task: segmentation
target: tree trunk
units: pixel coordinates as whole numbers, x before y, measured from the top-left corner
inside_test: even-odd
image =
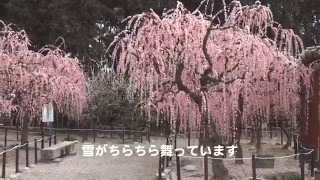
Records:
[[[199,145],[197,146],[201,147],[199,146],[204,146],[205,144],[205,136],[204,132],[205,130],[205,126],[204,121],[201,121],[200,131],[199,136]]]
[[[256,148],[257,154],[260,154],[261,152],[261,144],[262,132],[261,128],[262,130],[262,122],[260,121],[262,121],[259,117],[258,121],[257,132],[256,130],[257,135],[257,139]]]
[[[21,125],[22,123],[21,140],[21,144],[25,144],[28,140],[28,131],[29,121],[30,121],[29,117],[27,113],[24,113],[22,121]]]
[[[236,134],[235,141],[236,139],[237,150],[235,154],[235,157],[238,158],[243,158],[243,156],[242,147],[240,142],[242,134],[242,121],[243,103],[243,98],[241,94],[238,99],[238,102],[239,110],[236,117]],[[243,164],[243,160],[235,160],[235,163],[238,164]]]
[[[279,123],[279,124],[281,131],[283,131],[287,138],[287,142],[286,143],[283,147],[283,149],[288,149],[288,147],[289,147],[293,144],[291,143],[292,141],[292,137],[291,133],[285,130],[282,124],[282,122]]]
[[[223,180],[228,179],[228,170],[224,165],[222,160],[212,159],[212,166],[213,178],[219,180]],[[217,133],[216,130],[214,123],[211,123],[211,128],[210,135],[208,138],[208,144],[212,150],[214,146],[220,145],[222,144],[222,140]]]
[[[252,144],[252,145],[257,143],[256,132],[255,126],[254,128],[253,125],[250,130],[251,134],[251,137],[250,144]]]
[[[243,158],[243,154],[242,147],[240,143],[240,140],[238,144],[237,142],[237,149],[235,154],[235,158]],[[243,159],[239,160],[241,159],[237,160],[235,160],[235,163],[238,164],[243,164],[244,163]]]

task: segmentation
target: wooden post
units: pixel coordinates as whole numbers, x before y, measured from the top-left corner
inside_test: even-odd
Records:
[[[93,138],[95,144],[96,141],[96,129],[94,125],[93,132]]]
[[[16,139],[18,142],[19,138],[19,128],[17,124],[16,129]]]
[[[35,153],[35,163],[36,165],[38,161],[37,160],[37,139],[34,139],[34,143]]]
[[[150,143],[151,142],[150,137],[150,130],[148,130],[148,136],[147,134],[148,138],[148,142]]]
[[[180,166],[180,160],[178,154],[178,152],[176,152],[176,157],[177,171],[177,180],[181,180]]]
[[[125,139],[124,141],[125,137],[125,131],[123,127],[122,132],[122,142],[124,145]]]
[[[17,144],[16,151],[15,157],[16,155],[15,159],[16,157],[15,169],[16,167],[16,173],[20,172],[19,171],[19,144]]]
[[[52,136],[50,135],[49,135],[49,148],[51,145]]]
[[[5,133],[4,146],[5,148],[7,145],[7,128],[5,128]]]
[[[143,133],[141,129],[140,132],[140,142],[143,143]]]
[[[272,127],[270,127],[270,139],[272,139],[273,138],[272,133]]]
[[[253,174],[252,179],[255,180],[257,179],[256,174],[256,156],[254,155],[252,155],[252,170]]]
[[[6,148],[4,148],[4,151],[2,161],[2,178],[5,178],[6,166]]]
[[[54,145],[57,144],[57,135],[55,131],[54,134]]]
[[[302,150],[299,156],[300,164],[301,177],[300,178],[301,180],[305,180],[305,162],[304,153],[303,155]]]
[[[315,173],[314,177],[315,175],[315,179],[313,180],[320,180],[320,170],[316,170]]]
[[[311,177],[315,176],[314,175],[315,161],[316,152],[316,148],[314,148],[311,154],[310,169],[311,167]]]
[[[26,167],[29,167],[29,141],[27,141],[26,144]]]
[[[191,142],[191,137],[190,128],[188,131],[188,146],[190,146]]]
[[[70,129],[68,127],[67,132],[67,141],[71,140],[70,139]]]
[[[298,152],[298,146],[297,137],[298,136],[294,135],[294,153],[297,154]],[[296,159],[297,159],[298,156],[297,155],[293,158]]]
[[[281,138],[280,136],[281,141],[281,145],[283,145],[283,132],[280,128],[280,134]]]
[[[161,150],[159,152],[159,162],[158,175],[158,180],[161,180],[162,178],[162,167],[161,169],[162,163]]]
[[[204,172],[205,180],[208,180],[208,156],[209,155],[205,154],[204,159]]]
[[[162,157],[166,160],[164,161],[165,163],[163,167],[164,167],[164,168],[169,166],[169,156],[164,156]],[[166,145],[169,145],[169,139],[168,134],[166,140]]]
[[[41,139],[42,137],[41,144],[41,149],[45,148],[44,147],[44,133],[43,122],[41,122]]]

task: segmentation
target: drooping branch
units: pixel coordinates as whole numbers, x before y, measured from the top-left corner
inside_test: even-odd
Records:
[[[307,65],[308,65],[318,60],[320,60],[320,48],[318,45],[317,47],[313,47],[307,48],[301,56],[302,62]]]
[[[196,104],[201,105],[201,97],[200,95],[196,93],[191,91],[187,86],[183,84],[182,79],[182,73],[184,69],[184,65],[183,63],[179,63],[177,66],[177,68],[175,78],[175,83],[176,83],[179,90],[182,91],[183,91],[190,96],[190,97]]]
[[[158,112],[170,112],[171,122],[177,120],[177,115],[182,122],[187,122],[186,118],[191,118],[190,125],[198,131],[203,109],[199,105],[208,110],[209,116],[215,119],[217,129],[228,132],[231,119],[235,116],[239,109],[237,102],[240,92],[243,98],[243,117],[253,117],[258,112],[262,112],[264,117],[269,117],[270,104],[274,104],[273,108],[286,111],[290,119],[294,119],[294,112],[299,105],[295,93],[299,88],[296,82],[300,75],[304,76],[305,83],[308,87],[308,69],[302,66],[298,59],[286,51],[296,52],[291,44],[298,44],[298,40],[293,43],[289,40],[295,34],[291,31],[281,31],[278,26],[276,35],[285,34],[285,44],[280,49],[275,39],[266,37],[265,29],[273,25],[273,17],[269,8],[260,4],[242,7],[239,1],[234,1],[235,3],[226,20],[209,20],[206,15],[199,12],[188,12],[180,2],[178,7],[160,17],[153,13],[146,13],[133,16],[124,36],[115,40],[112,60],[118,62],[117,71],[118,75],[128,74],[130,83],[136,93],[140,92],[147,102],[159,102],[156,108]],[[204,105],[202,98],[203,93],[207,98],[207,105]],[[127,51],[133,52],[138,51],[134,56]]]

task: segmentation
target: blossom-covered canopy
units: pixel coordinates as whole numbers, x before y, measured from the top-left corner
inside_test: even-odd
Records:
[[[43,105],[49,102],[54,102],[60,110],[67,111],[71,111],[79,115],[86,104],[87,100],[86,89],[86,79],[78,63],[78,60],[70,57],[60,49],[56,47],[45,47],[38,52],[33,51],[29,49],[30,41],[27,35],[24,31],[16,31],[12,29],[10,25],[6,25],[0,21],[0,81],[0,112],[5,113],[9,113],[16,110],[21,110],[31,116],[41,113]]]
[[[249,123],[249,118],[258,113],[269,119],[272,111],[277,112],[283,112],[291,119],[295,121],[300,103],[298,94],[301,80],[307,87],[309,83],[309,69],[303,66],[298,58],[303,49],[303,42],[290,30],[282,29],[280,25],[274,22],[272,14],[269,7],[263,6],[258,2],[252,6],[242,6],[239,1],[233,1],[229,8],[224,11],[226,17],[222,19],[220,14],[213,15],[203,14],[198,10],[190,12],[179,2],[177,8],[169,11],[160,17],[154,12],[138,14],[131,18],[126,29],[117,36],[110,47],[117,72],[121,79],[128,79],[131,86],[129,95],[133,96],[138,92],[147,105],[146,109],[150,112],[151,107],[155,108],[158,114],[170,111],[170,118],[174,122],[178,119],[182,120],[181,130],[186,130],[187,121],[190,120],[190,124],[194,130],[198,131],[201,119],[208,112],[210,118],[215,122],[216,126],[224,132],[228,132],[230,125],[230,120],[237,116],[239,110],[238,99],[241,95],[243,99],[242,119],[244,123]]]

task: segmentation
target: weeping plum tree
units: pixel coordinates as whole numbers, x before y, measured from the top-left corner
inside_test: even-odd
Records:
[[[219,135],[234,136],[237,129],[241,130],[242,125],[250,123],[249,117],[258,114],[269,119],[271,109],[281,109],[287,112],[296,112],[299,105],[299,99],[296,93],[299,91],[300,79],[307,87],[309,83],[308,78],[309,69],[303,66],[298,59],[303,47],[301,40],[290,30],[282,29],[280,25],[274,22],[270,9],[258,2],[252,6],[241,6],[240,1],[234,1],[227,7],[216,13],[209,9],[214,4],[204,0],[196,11],[190,12],[179,2],[176,9],[169,10],[160,17],[154,12],[138,14],[130,18],[126,29],[118,35],[110,46],[113,62],[120,79],[128,80],[131,87],[128,96],[133,97],[139,92],[142,101],[146,102],[145,109],[149,114],[154,107],[158,115],[167,113],[173,129],[178,119],[180,131],[191,129],[193,134],[199,134],[203,139],[199,142],[207,147],[223,143]],[[215,177],[226,178],[227,172],[221,160],[213,160],[212,169]],[[289,113],[293,120],[297,114]],[[201,13],[200,9],[205,9],[205,13]]]
[[[10,25],[6,25],[0,21],[0,83],[0,113],[7,113],[18,112],[21,118],[22,132],[21,143],[26,142],[28,138],[27,133],[29,123],[41,114],[43,105],[52,102],[62,112],[72,113],[76,115],[80,115],[87,102],[86,87],[86,79],[76,59],[71,58],[64,52],[57,47],[49,46],[42,48],[39,52],[35,52],[29,49],[30,43],[28,36],[24,31],[14,31]]]

